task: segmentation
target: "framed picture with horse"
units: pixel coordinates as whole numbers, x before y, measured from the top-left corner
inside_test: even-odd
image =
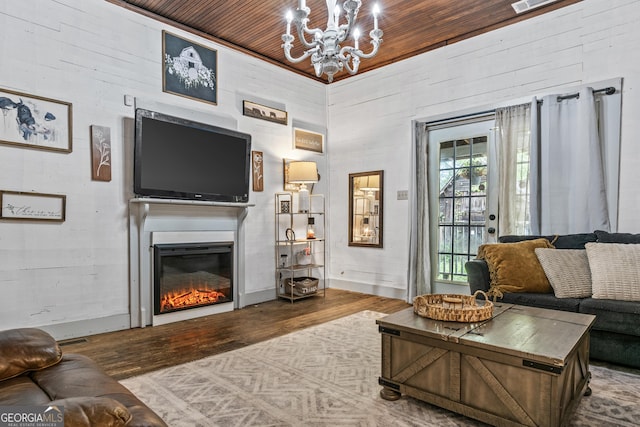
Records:
[[[23,147],[68,153],[72,152],[72,107],[71,103],[9,90],[0,88],[0,109],[2,113],[2,120],[0,124],[0,143]]]

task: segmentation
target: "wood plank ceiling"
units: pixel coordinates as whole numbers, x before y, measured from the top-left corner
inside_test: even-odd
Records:
[[[359,74],[474,36],[576,3],[582,0],[563,0],[533,9],[520,15],[516,14],[511,4],[516,0],[364,0],[357,20],[358,26],[366,37],[373,26],[371,9],[375,1],[379,1],[382,11],[379,19],[380,27],[384,32],[383,41],[378,56],[361,62]],[[281,46],[286,24],[284,17],[286,10],[297,8],[298,0],[257,0],[249,1],[227,0],[106,0],[112,3],[157,19],[216,42],[326,83],[326,75],[318,80],[309,59],[293,65],[286,60]],[[311,10],[309,27],[325,28],[327,19],[326,4],[325,0],[307,0],[307,5]],[[292,54],[299,57],[301,46],[296,37]],[[347,78],[349,74],[343,71],[335,76],[334,81]],[[370,49],[366,39],[361,39],[360,45],[366,52]]]

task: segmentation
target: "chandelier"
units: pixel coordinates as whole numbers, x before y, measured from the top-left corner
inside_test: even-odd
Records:
[[[291,63],[298,63],[310,57],[315,70],[316,76],[320,77],[326,73],[329,82],[333,82],[333,76],[345,68],[350,75],[357,73],[361,59],[368,59],[374,57],[377,53],[382,39],[383,31],[378,28],[378,16],[380,10],[377,4],[373,6],[374,28],[369,34],[373,48],[371,52],[365,54],[359,47],[360,30],[354,27],[357,15],[362,3],[360,0],[348,0],[344,1],[342,8],[346,16],[346,23],[340,24],[341,9],[336,0],[326,0],[328,15],[327,28],[323,31],[319,29],[309,29],[307,25],[310,12],[305,0],[299,0],[298,7],[294,12],[289,10],[286,15],[286,34],[282,35],[285,56]],[[297,58],[291,57],[291,51],[295,38],[291,33],[291,22],[296,26],[298,37],[304,48],[304,53]],[[344,42],[351,34],[354,40],[354,45],[341,47],[340,43]],[[311,41],[307,40],[305,34],[311,36]]]

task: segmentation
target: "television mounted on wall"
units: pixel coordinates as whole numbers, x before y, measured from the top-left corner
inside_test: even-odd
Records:
[[[249,198],[251,157],[251,135],[240,132],[144,109],[136,109],[134,149],[134,194],[144,197],[239,203],[247,203]]]

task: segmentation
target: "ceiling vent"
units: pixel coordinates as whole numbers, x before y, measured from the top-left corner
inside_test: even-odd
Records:
[[[557,0],[521,0],[516,2],[511,4],[511,5],[517,14],[523,13],[535,8],[559,1]]]

